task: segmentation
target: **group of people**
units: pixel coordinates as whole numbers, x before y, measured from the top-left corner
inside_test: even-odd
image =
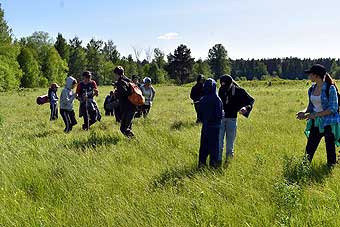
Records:
[[[255,100],[228,75],[223,75],[219,78],[220,87],[217,93],[217,82],[212,78],[205,79],[204,75],[198,75],[196,84],[192,87],[190,95],[197,114],[196,123],[202,123],[201,137],[199,153],[199,167],[206,166],[208,157],[210,156],[210,166],[217,167],[222,164],[224,143],[226,148],[226,163],[234,156],[234,147],[237,131],[237,121],[238,113],[248,118],[254,104]],[[312,66],[309,70],[305,70],[313,84],[308,91],[309,102],[306,109],[297,113],[297,119],[307,121],[305,133],[308,138],[306,149],[306,155],[309,161],[312,161],[315,152],[322,138],[325,137],[327,157],[327,164],[332,167],[336,162],[336,156],[335,145],[340,146],[340,132],[339,95],[337,86],[323,65],[317,64]],[[147,77],[143,79],[143,84],[139,84],[138,77],[134,76],[132,80],[125,76],[123,67],[117,66],[113,71],[116,76],[115,88],[105,100],[104,107],[106,115],[115,115],[117,120],[120,124],[120,131],[129,138],[133,137],[132,124],[134,118],[142,116],[146,117],[150,111],[156,91],[151,84],[151,79]],[[60,98],[60,113],[65,124],[64,132],[70,132],[73,126],[77,124],[73,104],[75,99],[80,100],[79,116],[84,118],[82,128],[87,131],[93,123],[102,119],[94,97],[99,95],[97,84],[92,78],[92,73],[86,70],[83,74],[83,80],[79,84],[74,77],[68,77]],[[50,120],[58,120],[58,98],[57,94],[58,84],[53,83],[48,92],[51,111]],[[139,87],[145,99],[144,105],[136,106],[128,99],[132,92],[131,82]],[[76,92],[72,91],[76,86]]]
[[[222,75],[220,78],[220,87],[217,93],[217,85],[215,80],[210,78],[205,80],[204,75],[198,75],[196,83],[191,90],[190,96],[193,101],[194,106],[197,113],[197,123],[202,123],[201,139],[199,153],[199,166],[201,167],[206,166],[208,156],[210,156],[210,166],[217,167],[222,164],[222,155],[224,147],[224,141],[226,138],[226,161],[230,160],[234,155],[234,146],[237,128],[237,116],[239,112],[246,117],[248,117],[254,105],[254,99],[242,88],[235,82],[231,76],[227,75]]]
[[[107,96],[104,103],[105,115],[116,115],[116,122],[120,122],[120,130],[126,137],[134,137],[132,130],[132,123],[133,119],[140,110],[145,118],[150,111],[155,95],[155,90],[152,85],[149,77],[144,78],[143,84],[138,84],[145,99],[145,104],[137,108],[128,98],[132,92],[130,83],[134,82],[125,76],[123,67],[117,66],[113,71],[116,76],[116,82],[113,83],[116,91],[111,91],[109,96]],[[83,79],[79,84],[74,77],[67,77],[65,86],[61,93],[60,100],[60,113],[62,116],[65,126],[64,132],[68,133],[72,130],[73,126],[77,124],[73,105],[76,98],[80,101],[79,112],[79,117],[83,117],[84,122],[82,126],[82,130],[87,130],[96,122],[101,120],[101,114],[94,98],[99,95],[97,84],[92,78],[92,74],[89,70],[82,73]],[[54,120],[58,119],[58,100],[57,91],[59,87],[57,83],[53,83],[49,89],[48,96],[50,103],[50,107],[51,111],[50,120]],[[77,90],[74,92],[74,87]]]
[[[220,77],[220,82],[221,86],[217,93],[216,82],[209,78],[205,80],[203,75],[197,76],[197,83],[193,86],[190,96],[193,101],[197,115],[197,122],[202,124],[201,138],[198,163],[200,167],[205,166],[209,155],[210,157],[210,166],[217,167],[221,165],[225,138],[226,138],[226,161],[230,160],[234,155],[234,146],[236,135],[238,112],[248,118],[254,104],[254,99],[228,75],[224,75]],[[304,71],[308,76],[312,83],[308,91],[308,98],[309,102],[307,108],[295,114],[298,120],[307,120],[305,134],[308,138],[305,153],[308,160],[312,162],[315,152],[322,138],[325,137],[327,160],[327,164],[330,168],[337,163],[336,156],[336,146],[340,146],[340,126],[339,99],[340,95],[336,84],[323,65],[317,64]]]

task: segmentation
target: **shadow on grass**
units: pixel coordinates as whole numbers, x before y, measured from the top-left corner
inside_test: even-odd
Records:
[[[47,131],[43,131],[32,134],[31,137],[31,138],[35,139],[33,138],[45,138],[53,134],[54,134],[59,132],[53,130],[49,130]]]
[[[171,130],[178,130],[178,131],[186,128],[190,128],[198,126],[198,124],[194,122],[190,122],[186,121],[186,122],[179,120],[178,122],[177,120],[173,122],[170,127]]]
[[[120,142],[120,137],[119,137],[116,135],[107,135],[99,134],[95,132],[91,132],[90,136],[87,138],[75,140],[72,142],[70,146],[84,151],[85,150],[89,148],[95,148],[99,146],[114,145],[118,144],[119,140]]]
[[[201,175],[205,173],[221,173],[224,171],[220,168],[210,168],[208,167],[200,168],[195,165],[191,165],[193,166],[187,166],[182,168],[178,168],[168,169],[164,171],[152,181],[151,186],[152,189],[162,189],[168,187],[180,187],[185,179],[191,179],[197,175]]]

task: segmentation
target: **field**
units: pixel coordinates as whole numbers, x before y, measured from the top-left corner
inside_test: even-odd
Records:
[[[129,140],[120,135],[118,126],[112,117],[103,117],[102,122],[95,124],[88,133],[81,130],[81,121],[70,134],[63,133],[64,126],[61,118],[56,122],[49,122],[49,105],[39,106],[35,104],[35,97],[45,93],[46,89],[14,91],[0,94],[0,226],[207,226],[340,226],[339,212],[340,202],[340,170],[337,166],[330,172],[326,167],[326,156],[324,142],[319,148],[311,167],[303,161],[306,139],[304,135],[305,122],[295,120],[295,113],[307,105],[306,91],[311,84],[306,81],[273,81],[270,87],[266,81],[241,83],[257,101],[250,119],[239,118],[235,157],[229,165],[217,170],[197,170],[200,126],[195,124],[195,113],[188,97],[190,86],[156,86],[157,94],[149,119],[136,119],[134,128],[137,139]],[[98,102],[101,108],[105,97],[111,87],[101,87]],[[78,102],[75,108],[78,114]]]

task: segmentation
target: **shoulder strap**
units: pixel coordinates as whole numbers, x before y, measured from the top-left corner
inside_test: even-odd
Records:
[[[329,95],[331,84],[327,83],[326,91],[326,95],[329,100],[330,93]]]

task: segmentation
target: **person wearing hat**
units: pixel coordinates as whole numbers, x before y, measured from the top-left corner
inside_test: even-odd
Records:
[[[99,95],[97,94],[99,94],[96,82],[92,79],[92,73],[89,71],[84,71],[82,75],[83,77],[83,81],[81,81],[78,85],[76,89],[77,98],[80,102],[79,113],[79,117],[83,117],[84,121],[84,125],[83,123],[82,128],[84,130],[88,130],[92,124],[93,124],[97,121],[100,121],[101,117],[98,107],[94,99],[94,97]]]
[[[48,91],[48,97],[50,104],[50,111],[51,109],[50,117],[50,121],[57,120],[58,118],[58,100],[57,91],[59,87],[60,86],[56,83],[52,83]]]
[[[204,75],[200,74],[197,76],[196,83],[192,88],[190,94],[190,98],[192,99],[193,103],[197,116],[196,123],[200,123],[201,121],[198,117],[198,112],[199,102],[200,100],[203,96],[204,95],[203,86],[205,79],[204,80]]]
[[[237,129],[237,120],[238,112],[248,118],[250,113],[252,110],[255,100],[242,88],[236,83],[230,75],[222,75],[220,79],[221,86],[218,94],[222,101],[223,105],[224,115],[221,126],[219,140],[220,142],[218,159],[221,164],[222,160],[222,157],[224,145],[224,138],[226,138],[226,161],[227,161],[234,156],[234,145],[236,137]]]
[[[315,64],[310,69],[304,71],[313,83],[308,92],[309,102],[306,109],[297,113],[297,119],[302,120],[307,119],[307,124],[305,134],[308,138],[306,149],[306,155],[309,161],[311,162],[322,137],[325,137],[327,160],[328,166],[333,166],[336,162],[336,154],[335,145],[339,146],[340,132],[340,116],[338,112],[339,107],[337,87],[330,75],[326,71],[325,67],[319,64]]]
[[[121,114],[121,121],[120,130],[123,134],[124,135],[129,138],[133,138],[134,137],[134,133],[132,131],[132,123],[136,110],[136,109],[135,105],[130,102],[128,98],[132,91],[130,86],[131,80],[125,76],[124,72],[124,68],[122,66],[118,66],[112,71],[115,73],[117,81],[116,83],[117,89],[117,94],[119,101],[119,107]]]
[[[143,95],[145,99],[145,104],[142,106],[141,111],[144,118],[147,117],[147,116],[150,111],[154,97],[155,97],[156,92],[152,85],[152,81],[151,78],[147,77],[146,76],[143,80],[143,84],[144,83],[141,87],[141,90]]]

